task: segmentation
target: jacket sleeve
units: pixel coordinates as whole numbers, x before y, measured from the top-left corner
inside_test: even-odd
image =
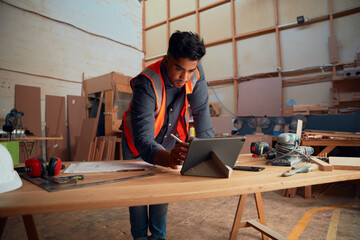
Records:
[[[214,136],[214,130],[211,126],[211,122],[209,106],[208,99],[208,91],[207,84],[204,73],[201,63],[199,63],[198,66],[200,77],[195,86],[192,94],[188,95],[188,98],[190,105],[191,112],[193,117],[196,135],[197,138],[210,138]]]
[[[132,132],[135,146],[141,157],[145,161],[149,163],[153,163],[153,158],[156,153],[160,150],[164,150],[164,147],[157,143],[154,136],[155,129],[155,125],[154,110],[156,106],[156,98],[151,82],[145,77],[141,75],[134,79],[133,90],[133,97],[131,105],[131,112],[130,110],[131,118]]]

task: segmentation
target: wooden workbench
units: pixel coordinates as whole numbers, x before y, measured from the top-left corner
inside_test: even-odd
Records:
[[[240,165],[264,166],[265,170],[257,172],[233,171],[231,178],[213,178],[186,176],[181,176],[178,170],[172,170],[167,168],[159,167],[153,170],[141,172],[90,173],[85,175],[84,183],[130,176],[140,175],[151,172],[156,174],[150,177],[96,186],[56,192],[48,192],[24,180],[22,188],[0,195],[0,232],[4,228],[7,218],[13,216],[22,216],[27,227],[28,236],[37,240],[38,236],[32,215],[38,214],[71,211],[123,207],[141,205],[179,202],[237,195],[241,195],[232,230],[230,234],[230,239],[235,239],[238,231],[241,227],[253,226],[266,235],[270,230],[265,227],[265,216],[262,205],[261,192],[271,191],[304,186],[350,180],[360,179],[360,171],[352,170],[335,170],[330,172],[316,171],[304,174],[299,174],[289,177],[281,177],[282,173],[290,168],[288,167],[266,165],[264,159],[254,159],[248,154],[239,156]],[[247,194],[254,194],[256,201],[259,219],[244,222],[240,222]]]

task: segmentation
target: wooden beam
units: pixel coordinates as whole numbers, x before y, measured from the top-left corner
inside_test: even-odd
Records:
[[[143,50],[142,48],[144,55],[144,57],[142,61],[142,68],[145,68],[145,64],[146,50],[146,33],[145,29],[146,23],[146,1],[143,1],[143,5],[142,20],[143,25],[142,30],[142,44]]]
[[[324,82],[331,81],[332,74],[328,74],[326,75],[315,76],[298,78],[291,79],[287,79],[282,81],[283,85],[283,87],[296,86],[308,84]]]
[[[199,6],[199,1],[201,0],[196,0],[196,30],[198,35],[200,35],[200,21]]]
[[[206,6],[199,9],[200,12],[208,10],[219,6],[227,3],[231,1],[229,0],[225,0],[217,2],[216,2],[212,4],[210,4]]]

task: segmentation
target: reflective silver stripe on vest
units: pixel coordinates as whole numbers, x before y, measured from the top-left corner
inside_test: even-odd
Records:
[[[197,82],[199,76],[197,75],[197,71],[194,71],[194,74],[192,76],[190,81],[191,81],[193,87],[194,89]]]
[[[151,69],[147,68],[142,71],[142,73],[143,73],[150,78],[151,78],[156,90],[156,94],[158,106],[157,110],[154,113],[154,117],[155,115],[156,117],[160,110],[162,101],[162,87],[161,78],[157,72]]]

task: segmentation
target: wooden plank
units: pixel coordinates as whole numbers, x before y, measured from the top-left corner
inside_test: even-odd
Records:
[[[359,138],[360,140],[360,133],[345,132],[333,131],[327,131],[315,130],[311,130],[307,129],[304,133],[306,135],[318,135],[330,137],[347,138]]]
[[[112,133],[113,118],[113,114],[115,114],[117,113],[113,111],[114,96],[114,92],[112,90],[109,90],[105,91],[105,131],[105,136],[110,136]]]
[[[251,220],[247,221],[251,226],[272,239],[281,240],[288,240],[288,239],[275,231],[267,227],[255,220]]]
[[[81,127],[81,131],[78,140],[75,157],[73,160],[78,161],[87,161],[89,156],[90,145],[91,145],[93,133],[92,132],[94,128],[95,124],[95,118],[91,118],[89,119],[83,119]]]
[[[334,169],[338,169],[353,170],[360,170],[360,158],[358,157],[329,157],[329,163],[334,166]]]
[[[67,95],[67,107],[68,127],[68,131],[70,158],[69,160],[74,160],[76,155],[76,152],[77,144],[79,140],[81,132],[81,124],[86,117],[86,106],[85,97],[81,96],[77,96]]]
[[[64,137],[61,140],[49,141],[46,142],[47,148],[47,156],[49,157],[54,156],[59,157],[63,161],[68,161],[67,142],[67,135],[65,121],[65,97],[57,96],[45,95],[45,109],[46,131],[46,137],[55,137],[60,136]]]
[[[310,157],[310,162],[314,163],[318,165],[320,170],[323,171],[331,171],[333,170],[333,166],[330,164],[321,160],[316,158],[317,157]]]
[[[38,137],[42,137],[41,124],[41,93],[40,87],[36,87],[20,85],[15,84],[15,107],[18,112],[22,112],[25,114],[22,118],[22,128],[30,131],[34,136]],[[42,153],[41,144],[36,144],[33,155],[35,156],[42,157]],[[25,155],[21,154],[19,157],[19,162],[23,162],[27,159]]]

